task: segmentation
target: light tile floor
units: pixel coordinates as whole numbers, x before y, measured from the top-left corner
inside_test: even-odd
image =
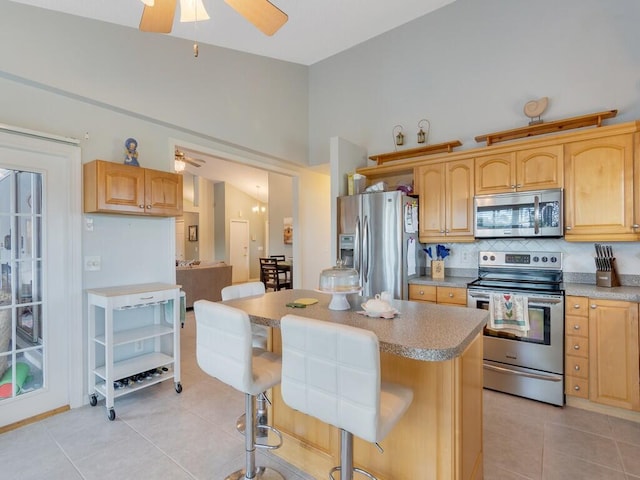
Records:
[[[235,431],[235,419],[243,410],[243,395],[202,373],[195,363],[195,329],[193,313],[189,312],[182,334],[182,393],[177,395],[170,380],[116,400],[116,421],[108,421],[102,400],[96,407],[85,406],[0,435],[0,478],[15,480],[47,479],[56,480],[96,479],[141,480],[223,479],[229,473],[243,466],[243,437]],[[640,480],[640,424],[570,407],[560,408],[491,391],[484,391],[484,479],[489,480]],[[288,480],[308,480],[312,478],[269,453],[257,451],[257,463],[275,467]]]

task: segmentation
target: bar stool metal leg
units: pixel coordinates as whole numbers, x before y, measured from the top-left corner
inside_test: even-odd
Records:
[[[232,473],[224,480],[252,480],[256,479],[265,480],[284,480],[284,477],[278,472],[268,467],[256,467],[255,462],[256,436],[255,396],[249,394],[245,394],[245,418],[249,418],[253,420],[245,424],[245,468]]]

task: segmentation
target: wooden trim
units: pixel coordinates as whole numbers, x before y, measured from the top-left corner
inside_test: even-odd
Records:
[[[415,148],[370,156],[369,159],[376,161],[378,166],[386,162],[410,158],[429,154],[442,153],[450,153],[454,148],[463,145],[459,140],[452,141]]]
[[[630,133],[640,132],[640,120],[635,120],[628,122],[608,125],[593,129],[586,129],[573,132],[560,132],[554,135],[548,135],[502,144],[487,146],[479,146],[475,148],[455,151],[448,154],[435,155],[431,156],[425,155],[379,166],[373,166],[356,168],[356,172],[371,178],[397,174],[412,174],[414,167],[443,161],[447,162],[480,156],[497,154],[505,152],[516,152],[522,150],[553,145],[565,144],[575,142]]]
[[[20,428],[29,424],[35,423],[39,421],[66,411],[70,410],[69,404],[40,414],[36,415],[32,417],[10,424],[0,427],[0,435],[12,430]]]
[[[601,112],[539,124],[477,136],[475,138],[476,142],[480,143],[486,141],[487,146],[500,142],[516,139],[551,133],[590,126],[600,127],[604,119],[612,118],[617,115],[617,109]]]

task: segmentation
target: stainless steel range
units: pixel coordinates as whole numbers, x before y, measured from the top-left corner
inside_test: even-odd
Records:
[[[507,329],[484,327],[484,387],[557,405],[564,405],[564,381],[563,368],[564,346],[564,293],[562,281],[562,254],[557,252],[479,252],[479,278],[468,284],[468,307],[490,309],[490,304],[497,298],[496,293],[520,299],[522,305],[528,304],[528,330],[524,334]]]

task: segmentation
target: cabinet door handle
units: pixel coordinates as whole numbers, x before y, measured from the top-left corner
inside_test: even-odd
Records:
[[[632,227],[634,229],[636,229],[640,228],[640,225],[638,224],[633,224]]]
[[[568,231],[572,230],[572,227],[570,226],[566,226],[566,230]]]
[[[144,209],[145,208],[143,204],[139,204],[139,208]]]
[[[451,299],[452,297],[453,299],[454,295],[453,293],[449,293],[448,295]]]
[[[591,304],[590,307],[592,309],[596,309],[597,307],[597,305],[595,304]]]
[[[153,207],[151,205],[147,205],[146,207],[147,209],[151,209]]]
[[[579,391],[580,390],[580,386],[579,385],[575,385],[574,388],[575,391]]]
[[[574,350],[578,350],[580,349],[580,345],[578,344],[576,344],[573,346]]]
[[[574,368],[575,370],[576,371],[580,371],[580,366],[576,364]]]
[[[580,305],[578,304],[574,304],[573,308],[576,309],[580,309]]]
[[[580,329],[580,325],[576,324],[575,326],[574,324],[574,330],[578,330]]]
[[[424,295],[425,293],[422,289],[420,292],[419,290],[419,295]]]

